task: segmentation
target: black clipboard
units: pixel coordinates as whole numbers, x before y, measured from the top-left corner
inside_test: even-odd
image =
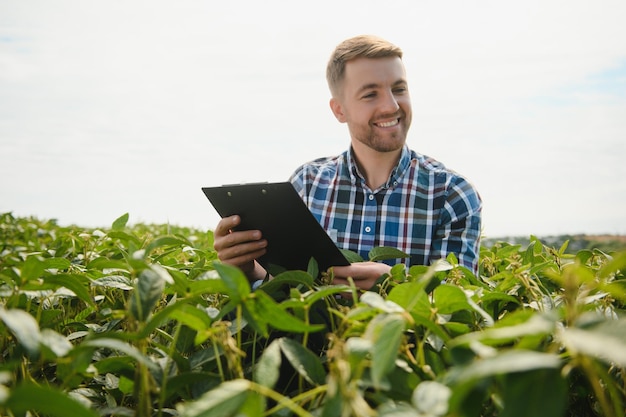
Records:
[[[268,242],[267,253],[257,261],[268,270],[276,266],[289,270],[306,270],[311,257],[315,259],[321,271],[333,266],[347,266],[349,262],[315,218],[290,182],[280,182],[276,183],[258,183],[227,185],[215,187],[203,187],[202,190],[221,217],[225,217],[237,214],[242,218],[237,230],[260,230],[263,236]]]

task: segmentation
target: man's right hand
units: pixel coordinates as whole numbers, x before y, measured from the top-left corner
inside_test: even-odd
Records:
[[[239,216],[233,215],[220,220],[214,231],[214,248],[220,261],[240,268],[250,280],[256,280],[265,278],[265,270],[255,261],[260,257],[266,253],[267,241],[262,238],[262,233],[258,230],[236,231],[232,230],[240,224],[241,220]]]

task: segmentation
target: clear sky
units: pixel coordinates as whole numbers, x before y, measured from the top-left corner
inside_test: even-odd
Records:
[[[407,141],[412,149],[437,158],[475,183],[484,201],[484,234],[489,237],[586,233],[626,233],[626,2],[621,0],[427,1],[318,0],[309,2],[266,0],[223,1],[193,0],[164,1],[0,0],[0,212],[57,219],[62,224],[105,226],[127,211],[132,222],[168,223],[212,229],[219,218],[201,192],[201,187],[226,183],[286,180],[300,162],[345,151],[349,142],[347,128],[334,119],[328,105],[329,95],[324,76],[326,61],[335,45],[349,36],[366,33],[379,35],[403,47],[413,105],[413,124]]]

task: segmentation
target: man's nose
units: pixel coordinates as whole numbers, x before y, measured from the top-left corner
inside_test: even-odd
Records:
[[[381,111],[385,113],[392,113],[396,112],[399,108],[398,100],[395,96],[392,91],[388,91],[383,95],[381,105]]]

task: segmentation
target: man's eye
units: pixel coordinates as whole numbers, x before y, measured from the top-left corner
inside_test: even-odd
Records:
[[[365,98],[373,98],[377,95],[376,94],[375,92],[371,92],[371,93],[366,94],[362,97]]]

